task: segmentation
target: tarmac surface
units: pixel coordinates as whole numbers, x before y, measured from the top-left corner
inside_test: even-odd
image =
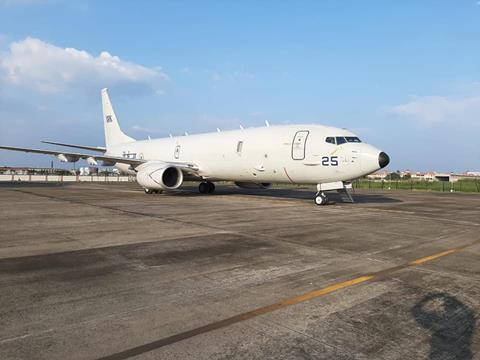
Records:
[[[337,203],[329,206],[316,206],[313,202],[313,189],[244,190],[229,186],[218,186],[215,195],[199,195],[194,187],[172,194],[146,195],[134,184],[54,184],[2,183],[0,190],[0,359],[9,359],[223,359],[480,359],[480,333],[477,319],[480,309],[480,195],[399,191],[356,192],[356,204]]]

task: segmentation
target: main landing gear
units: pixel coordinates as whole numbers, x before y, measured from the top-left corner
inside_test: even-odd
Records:
[[[327,205],[329,200],[328,199],[324,192],[318,192],[315,196],[314,200],[315,204],[319,206],[323,205]]]
[[[203,194],[210,194],[214,192],[215,191],[215,187],[214,183],[208,181],[204,181],[199,184],[199,192]]]
[[[156,190],[152,189],[144,188],[144,192],[147,194],[158,194],[163,192],[160,190]]]

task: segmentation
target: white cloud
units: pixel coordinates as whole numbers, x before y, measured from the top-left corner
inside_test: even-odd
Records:
[[[427,125],[433,125],[448,122],[469,122],[473,121],[477,122],[480,117],[480,95],[470,95],[468,96],[431,96],[413,97],[412,100],[406,103],[391,107],[388,111],[409,118],[419,121]]]
[[[8,51],[0,56],[0,82],[10,84],[45,94],[62,92],[79,88],[92,88],[97,90],[103,87],[125,86],[144,87],[151,88],[158,92],[158,86],[168,78],[159,68],[150,68],[122,60],[118,56],[114,56],[106,51],[101,52],[99,56],[95,56],[85,51],[72,48],[61,48],[38,39],[28,37],[23,40],[11,43]]]

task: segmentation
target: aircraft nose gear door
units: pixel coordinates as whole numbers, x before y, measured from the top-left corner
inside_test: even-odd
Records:
[[[297,131],[297,132],[294,137],[292,145],[292,159],[295,160],[304,160],[305,158],[305,152],[306,142],[310,131],[304,130],[300,131]]]

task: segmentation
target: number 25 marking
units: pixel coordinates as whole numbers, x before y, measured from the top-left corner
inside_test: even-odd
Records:
[[[338,166],[338,156],[334,156],[328,157],[329,156],[326,156],[322,157],[322,166]]]

